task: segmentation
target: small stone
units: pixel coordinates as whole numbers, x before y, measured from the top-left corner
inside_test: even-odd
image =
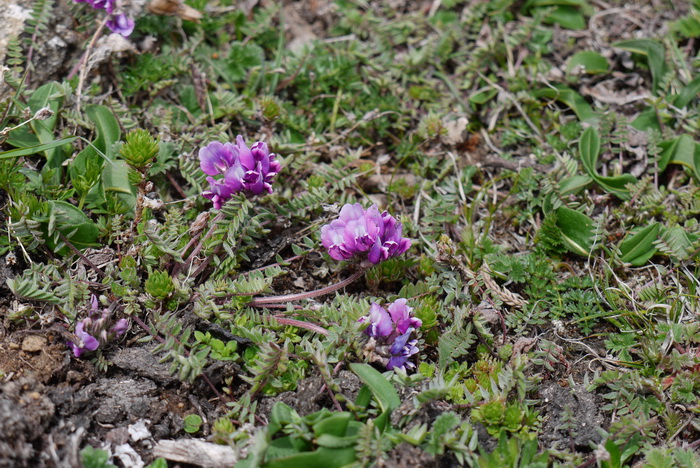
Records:
[[[38,352],[42,350],[46,345],[46,340],[44,337],[35,335],[26,336],[22,342],[21,347],[22,351],[29,352]]]

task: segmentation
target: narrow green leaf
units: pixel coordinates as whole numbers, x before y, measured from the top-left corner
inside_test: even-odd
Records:
[[[0,152],[0,159],[6,159],[31,155],[73,142],[79,137],[70,137],[44,144],[39,145]]]

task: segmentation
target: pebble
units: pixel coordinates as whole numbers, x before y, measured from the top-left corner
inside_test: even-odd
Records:
[[[45,347],[47,342],[45,337],[34,335],[29,335],[24,338],[21,345],[21,349],[26,352],[39,352]]]

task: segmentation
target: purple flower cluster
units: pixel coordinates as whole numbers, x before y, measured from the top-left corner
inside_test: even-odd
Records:
[[[66,343],[72,350],[75,357],[80,357],[83,353],[96,350],[100,345],[104,345],[115,338],[124,334],[128,328],[129,322],[125,319],[121,319],[112,325],[111,312],[107,309],[103,309],[100,313],[97,299],[94,294],[91,299],[91,309],[88,317],[78,322],[75,328],[75,336],[77,340]]]
[[[339,218],[329,224],[322,227],[321,238],[323,246],[327,248],[330,256],[337,260],[347,260],[359,253],[363,254],[367,251],[367,258],[372,264],[377,264],[391,257],[398,256],[410,248],[412,242],[407,238],[402,238],[402,225],[386,211],[380,214],[376,204],[366,210],[358,203],[353,205],[347,204],[342,207]]]
[[[420,352],[416,346],[417,340],[410,340],[411,335],[414,330],[422,326],[421,320],[411,315],[413,309],[406,305],[406,299],[401,298],[390,304],[387,310],[375,303],[371,304],[369,314],[359,319],[360,323],[369,322],[369,326],[364,330],[366,334],[380,343],[389,346],[390,356],[387,365],[387,369],[400,369],[404,370],[416,367],[408,358]]]
[[[136,23],[124,13],[114,14],[115,4],[118,0],[73,0],[78,3],[86,3],[90,5],[95,9],[105,10],[112,17],[107,21],[106,26],[113,32],[121,35],[127,38],[133,31]]]
[[[235,143],[227,143],[213,142],[199,150],[200,168],[208,175],[207,180],[210,185],[210,190],[202,192],[203,196],[213,201],[215,209],[219,209],[235,193],[244,191],[257,195],[264,192],[272,193],[272,179],[281,169],[280,163],[276,159],[276,155],[270,152],[266,143],[262,142],[255,142],[249,149],[242,136],[238,135]],[[223,176],[218,178],[212,176]]]

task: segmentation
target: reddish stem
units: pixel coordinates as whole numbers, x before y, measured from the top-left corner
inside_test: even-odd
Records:
[[[284,325],[288,325],[300,328],[302,328],[319,333],[325,336],[329,334],[328,330],[322,327],[308,322],[283,317],[276,315],[272,317],[274,317],[277,322]]]
[[[365,274],[365,268],[362,268],[349,277],[335,284],[313,291],[284,295],[257,298],[253,299],[248,305],[254,307],[263,307],[269,304],[274,304],[308,299],[325,295],[332,293],[347,286]]]

